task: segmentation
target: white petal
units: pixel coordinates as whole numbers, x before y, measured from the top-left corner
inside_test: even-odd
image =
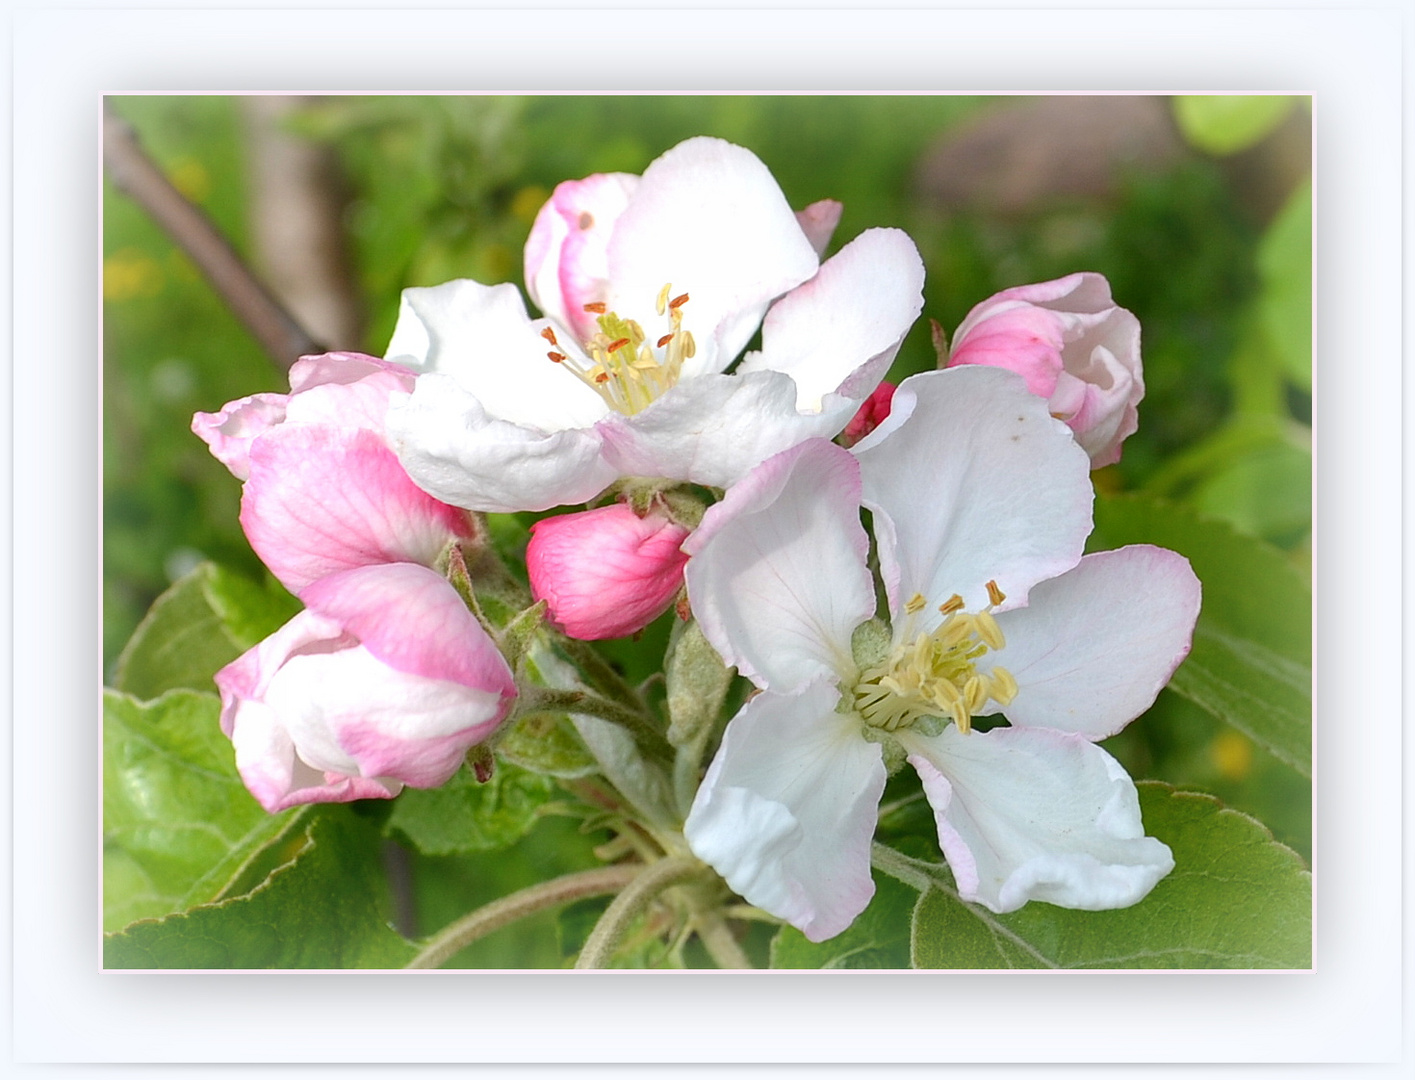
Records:
[[[486,286],[470,280],[459,280],[428,288],[412,288],[403,290],[399,318],[388,347],[387,359],[451,376],[476,397],[490,417],[549,432],[590,426],[609,410],[601,398],[568,370],[548,359],[553,347],[540,333],[551,324],[546,320],[530,320],[518,291],[511,285]],[[573,352],[574,344],[561,342],[560,353]]]
[[[1006,640],[1005,648],[980,658],[979,669],[1003,666],[1016,678],[1019,688],[1015,699],[1002,710],[1013,724],[1060,729],[1098,739],[1114,734],[1149,707],[1189,650],[1200,603],[1201,585],[1184,557],[1161,548],[1139,545],[1085,556],[1074,570],[1033,587],[1027,607],[1002,613],[996,618]]]
[[[858,402],[868,396],[888,368],[923,305],[924,266],[915,246],[906,234],[896,229],[869,229],[821,266],[815,277],[790,292],[771,308],[763,323],[763,349],[747,355],[737,373],[772,369],[790,375],[796,384],[800,411],[819,411],[823,395],[849,385],[848,395]],[[866,379],[851,378],[863,368],[869,370]]]
[[[551,433],[489,417],[479,400],[447,375],[421,375],[411,397],[393,399],[387,418],[387,435],[404,468],[419,486],[445,503],[483,512],[536,511],[589,501],[617,477],[616,471],[602,459],[600,438],[594,428],[570,429]]]
[[[683,324],[697,338],[697,355],[684,370],[690,375],[726,368],[752,337],[769,302],[815,274],[819,258],[770,172],[752,152],[715,138],[700,137],[679,144],[650,165],[616,224],[608,249],[611,309],[639,320],[646,327],[654,324],[654,303],[663,286],[671,283],[674,293],[689,293]]]
[[[870,873],[870,846],[886,776],[879,745],[862,739],[858,718],[833,711],[840,691],[828,681],[817,681],[791,697],[765,693],[751,699],[727,726],[721,746],[700,788],[683,830],[693,853],[713,867],[746,901],[793,924],[815,942],[842,932],[868,904],[875,890]]]
[[[965,366],[908,377],[895,392],[889,416],[853,449],[861,463],[865,504],[873,510],[881,569],[894,613],[917,593],[930,601],[915,626],[928,631],[941,620],[936,606],[956,593],[972,611],[988,604],[987,582],[994,579],[1007,598],[1006,607],[1021,605],[1034,583],[1061,573],[1076,565],[1092,525],[1090,463],[1066,426],[1048,415],[1046,401],[1029,393],[1021,376],[991,367]]]
[[[899,734],[934,810],[941,846],[963,897],[999,913],[1014,911],[1032,899],[1080,910],[1104,910],[1129,906],[1141,900],[1174,865],[1168,846],[1144,834],[1136,791],[1128,775],[1109,754],[1079,736],[1041,729],[1003,728],[963,735],[952,724],[933,739],[908,731]]]
[[[759,686],[786,694],[821,676],[841,677],[854,672],[850,643],[853,630],[873,613],[876,600],[866,563],[868,541],[859,519],[858,472],[848,451],[816,439],[769,459],[708,510],[699,528],[682,546],[690,556],[685,575],[690,602],[706,636],[726,661]]]
[[[759,371],[746,376],[709,374],[680,382],[642,412],[632,416],[611,415],[599,424],[607,459],[624,475],[668,477],[723,488],[735,483],[766,458],[813,437],[830,438],[845,428],[859,403],[839,395],[828,395],[819,413],[800,413],[796,407],[797,391],[790,377],[777,372]]]

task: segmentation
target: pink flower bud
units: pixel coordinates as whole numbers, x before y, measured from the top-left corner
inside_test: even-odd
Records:
[[[667,609],[680,588],[687,557],[679,547],[690,531],[656,510],[641,518],[626,504],[618,503],[597,509],[543,519],[534,524],[526,555],[533,598],[547,601],[549,618],[570,636],[586,641],[626,636],[638,631]]]
[[[324,578],[305,592],[307,610],[215,675],[222,699],[221,726],[235,747],[237,770],[254,797],[271,813],[304,803],[394,797],[403,786],[432,787],[446,782],[460,766],[468,749],[488,737],[507,715],[515,695],[514,678],[495,645],[447,582],[427,568],[408,563],[359,568]]]
[[[853,446],[876,428],[888,416],[896,386],[886,380],[881,382],[859,408],[840,436],[840,443],[847,448]]]
[[[1138,428],[1137,406],[1144,393],[1138,321],[1132,313],[1113,304],[1108,283],[1100,273],[1077,273],[1060,279],[1005,290],[971,309],[956,332],[947,365],[982,364],[1013,370],[1024,377],[1031,392],[1048,400],[1051,413],[1068,424],[1096,468],[1119,461],[1122,442]]]
[[[195,413],[191,430],[208,444],[211,451],[239,480],[248,478],[250,443],[264,432],[282,424],[323,423],[365,428],[382,434],[390,393],[411,392],[416,373],[400,365],[357,353],[338,352],[300,358],[289,372],[290,394],[262,393],[231,402],[215,413]]]

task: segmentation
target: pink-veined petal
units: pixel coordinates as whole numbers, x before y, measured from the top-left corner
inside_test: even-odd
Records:
[[[1021,606],[1034,583],[1061,573],[1078,563],[1092,524],[1090,462],[1067,428],[1048,414],[1046,401],[1027,392],[1021,378],[1012,372],[974,365],[916,375],[903,381],[894,395],[889,416],[851,451],[860,459],[865,503],[873,511],[880,561],[892,612],[898,613],[910,598],[921,593],[928,602],[915,626],[928,631],[941,620],[936,606],[958,593],[970,611],[989,604],[986,582],[994,580],[1006,596],[1005,607]]]
[[[1014,700],[1001,710],[1014,725],[1052,728],[1080,734],[1095,741],[1115,733],[1149,707],[1189,650],[1201,600],[1201,586],[1184,556],[1147,544],[1085,556],[1073,570],[1033,587],[1027,607],[1000,613],[996,619],[1007,643],[1001,651],[985,653],[977,665],[984,672],[999,664],[1015,677],[1019,688]]]
[[[213,456],[228,468],[237,479],[245,480],[249,474],[249,448],[254,438],[285,421],[288,395],[262,392],[229,403],[216,413],[196,412],[191,423],[192,432],[207,443]]]
[[[820,409],[823,395],[839,391],[861,402],[872,391],[889,366],[923,305],[924,265],[911,238],[897,229],[872,229],[862,233],[821,266],[817,274],[773,305],[763,321],[763,350],[746,355],[737,373],[776,369],[792,377],[797,389],[797,408],[806,413]]]
[[[697,340],[697,355],[684,365],[685,377],[726,368],[753,335],[769,302],[815,274],[818,257],[771,173],[751,151],[715,138],[697,137],[676,145],[649,166],[615,226],[608,248],[610,308],[647,326],[656,326],[654,303],[665,283],[677,294],[688,293],[683,325]]]
[[[1141,900],[1175,864],[1167,846],[1144,833],[1135,785],[1112,756],[1078,735],[1036,728],[1002,728],[963,735],[951,724],[934,738],[903,730],[899,736],[923,782],[925,794],[933,808],[941,846],[963,898],[999,913],[1014,911],[1032,899],[1080,910],[1104,910],[1129,906]]]
[[[690,602],[705,635],[727,662],[761,687],[787,694],[819,676],[838,678],[854,670],[850,641],[854,629],[873,614],[876,599],[866,563],[869,542],[860,523],[858,470],[848,451],[815,439],[767,460],[707,511],[698,529],[682,546],[690,558],[685,574]]]
[[[470,280],[457,280],[433,287],[403,290],[399,318],[388,347],[387,358],[453,377],[464,390],[474,395],[489,417],[547,432],[589,427],[609,410],[601,398],[569,370],[549,359],[551,350],[567,355],[577,350],[573,342],[559,341],[555,347],[542,334],[550,322],[530,319],[517,289],[511,285],[486,286]]]
[[[378,434],[365,429],[308,425],[284,425],[265,434],[251,447],[249,477],[243,490],[241,523],[253,548],[280,582],[295,594],[326,575],[360,566],[394,562],[432,563],[450,540],[470,537],[474,533],[466,513],[436,500],[416,486]]]
[[[404,468],[420,487],[445,503],[485,512],[537,511],[589,501],[620,475],[603,459],[600,435],[593,427],[549,432],[500,420],[488,414],[477,397],[448,376],[431,374],[420,377],[411,397],[393,403],[387,418],[388,437]]]
[[[666,477],[717,487],[730,487],[768,457],[811,438],[829,438],[843,430],[859,406],[857,401],[836,394],[828,394],[819,413],[798,412],[795,385],[788,375],[771,371],[759,371],[744,375],[703,375],[679,383],[644,410],[633,416],[611,415],[598,425],[606,459],[623,475]]]
[[[840,692],[830,680],[819,680],[790,696],[763,693],[750,700],[727,726],[720,749],[708,771],[683,829],[692,851],[711,866],[747,901],[793,924],[812,941],[822,941],[843,931],[868,904],[875,890],[870,872],[870,847],[886,777],[880,746],[861,737],[859,718],[834,711]]]

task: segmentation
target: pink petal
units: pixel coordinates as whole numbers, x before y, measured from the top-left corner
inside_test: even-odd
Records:
[[[251,446],[250,472],[242,497],[241,523],[253,548],[283,585],[296,593],[328,574],[361,566],[393,562],[432,563],[450,541],[474,535],[467,513],[437,501],[414,484],[378,434],[364,429],[307,425],[286,425],[266,433]]]
[[[284,421],[287,407],[288,395],[264,393],[254,395],[229,403],[216,413],[199,412],[194,415],[191,427],[193,432],[209,445],[212,454],[239,479],[245,480],[249,473],[249,450],[251,442],[255,437]]]
[[[823,257],[842,216],[844,206],[836,200],[826,199],[810,204],[796,213],[797,220],[819,258]]]

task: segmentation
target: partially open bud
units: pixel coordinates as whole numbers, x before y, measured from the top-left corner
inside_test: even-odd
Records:
[[[606,507],[543,519],[532,526],[526,556],[533,598],[547,601],[549,619],[572,638],[595,640],[627,636],[641,629],[670,606],[681,585],[687,557],[679,548],[690,530],[656,509],[641,517],[626,504],[616,503]]]
[[[446,782],[460,767],[469,749],[489,736],[505,718],[515,697],[514,679],[503,656],[448,583],[428,568],[405,563],[360,568],[324,577],[303,594],[308,609],[215,675],[222,699],[221,727],[234,744],[237,768],[248,790],[271,813],[304,803],[394,797],[404,785],[429,788]]]
[[[957,330],[946,366],[981,364],[1009,369],[1025,377],[1029,391],[1048,400],[1051,413],[1068,424],[1096,469],[1120,460],[1122,442],[1138,428],[1137,406],[1144,393],[1140,348],[1140,326],[1134,314],[1113,304],[1108,283],[1100,273],[1078,273],[1057,280],[1004,290],[972,309]]]

